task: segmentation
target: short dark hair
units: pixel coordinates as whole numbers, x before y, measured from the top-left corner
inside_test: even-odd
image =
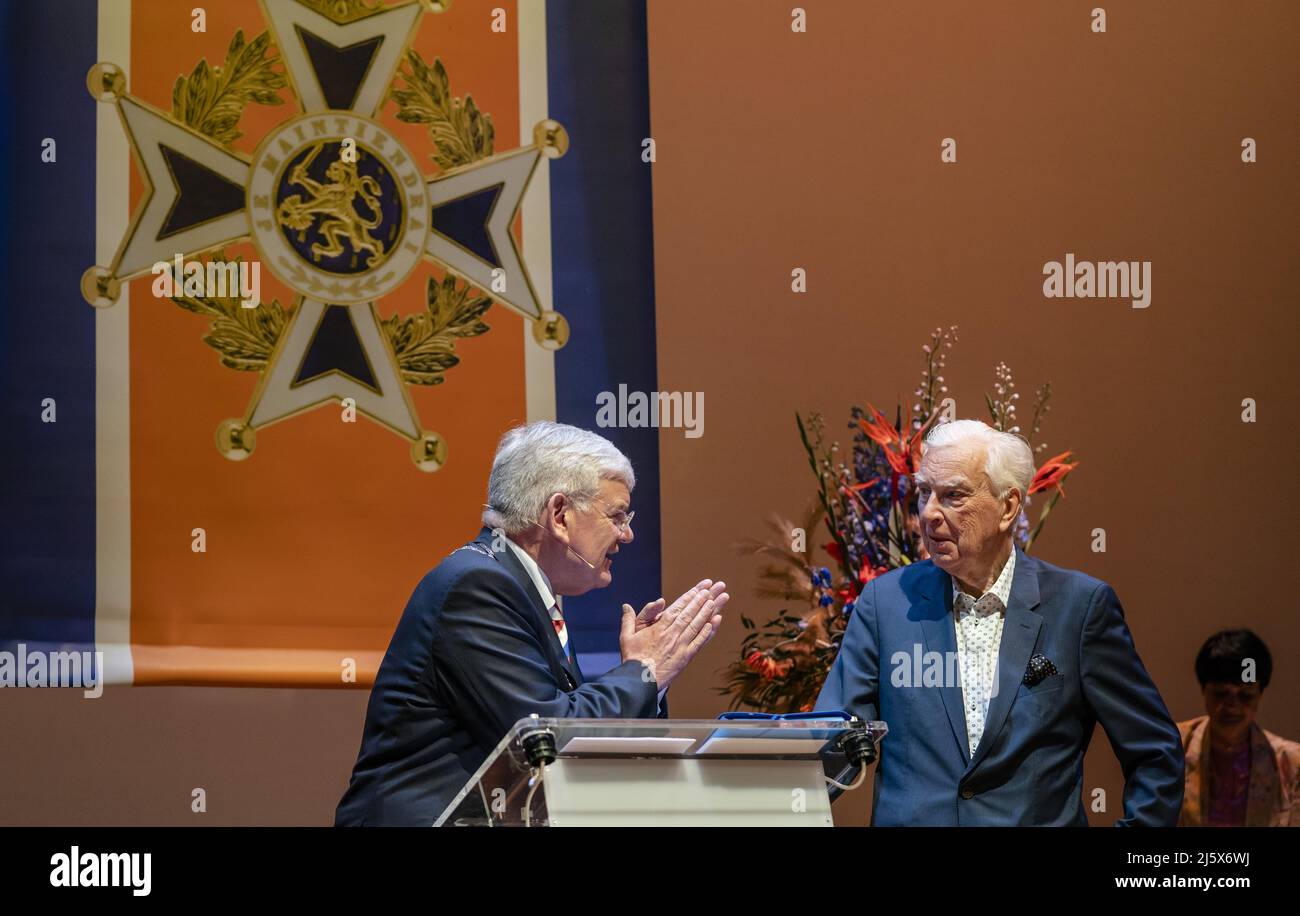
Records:
[[[1210,637],[1201,648],[1195,663],[1195,672],[1202,689],[1208,682],[1242,683],[1243,663],[1248,659],[1254,660],[1256,681],[1262,691],[1270,682],[1272,671],[1272,657],[1265,643],[1249,629],[1232,629],[1218,632]]]

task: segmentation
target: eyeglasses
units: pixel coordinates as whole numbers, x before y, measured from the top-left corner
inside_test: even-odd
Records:
[[[626,534],[630,528],[635,515],[635,511],[616,510],[613,515],[606,515],[605,518],[610,521],[619,530],[621,534]],[[609,504],[599,498],[594,496],[589,498],[609,508]],[[483,508],[496,512],[502,511],[488,504],[483,504]]]
[[[622,534],[626,534],[630,528],[635,515],[635,511],[616,510],[612,515],[605,516]],[[597,497],[590,497],[595,501],[600,503],[610,509],[609,504]]]

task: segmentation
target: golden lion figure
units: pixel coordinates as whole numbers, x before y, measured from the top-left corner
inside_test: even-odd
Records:
[[[296,194],[282,201],[277,210],[277,219],[282,226],[299,231],[301,239],[316,217],[323,217],[319,230],[326,242],[313,243],[311,250],[316,257],[334,257],[344,253],[342,239],[348,239],[355,254],[365,256],[364,265],[368,267],[372,259],[385,253],[383,242],[369,234],[381,221],[379,196],[381,189],[375,178],[358,175],[356,163],[336,160],[327,167],[326,176],[331,183],[318,182],[307,175],[307,170],[324,146],[315,148],[304,161],[294,167],[290,173],[290,183],[305,188],[310,196],[306,197]],[[357,195],[375,215],[371,220],[360,216],[355,203]]]

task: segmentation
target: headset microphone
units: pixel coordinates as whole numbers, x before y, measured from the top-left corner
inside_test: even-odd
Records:
[[[589,561],[570,546],[564,543],[565,548],[580,560],[592,570],[594,571],[599,568]],[[535,522],[531,523],[553,537],[558,541],[559,539],[547,529]]]
[[[580,560],[592,570],[596,571],[599,567],[593,564],[567,544],[564,544],[565,548]],[[558,541],[560,539],[547,529],[535,522],[530,523]],[[484,504],[484,508],[496,512],[501,511],[488,504]]]

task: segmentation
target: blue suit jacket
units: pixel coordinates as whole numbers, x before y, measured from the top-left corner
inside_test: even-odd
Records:
[[[474,542],[456,551],[421,579],[403,613],[371,690],[360,751],[349,784],[337,808],[335,825],[431,825],[516,721],[534,713],[544,717],[646,718],[667,712],[657,704],[657,682],[644,678],[641,661],[627,661],[599,678],[585,684],[574,656],[564,653],[543,601],[520,563],[509,549],[492,551],[492,531],[485,527]]]
[[[1097,722],[1101,723],[1122,766],[1125,780],[1123,825],[1176,826],[1183,799],[1183,757],[1179,733],[1135,649],[1116,594],[1106,583],[1081,573],[1053,566],[1018,550],[999,654],[998,689],[990,704],[982,739],[970,757],[958,670],[946,654],[957,652],[950,577],[929,561],[913,564],[872,580],[857,601],[839,653],[817,702],[817,709],[845,709],[864,719],[883,719],[889,726],[876,768],[873,825],[1088,825],[1083,800],[1083,758]],[[1031,686],[1022,682],[1030,659],[1041,652],[1060,672]],[[927,686],[925,661],[958,677]],[[918,666],[923,676],[919,686],[913,682]]]

